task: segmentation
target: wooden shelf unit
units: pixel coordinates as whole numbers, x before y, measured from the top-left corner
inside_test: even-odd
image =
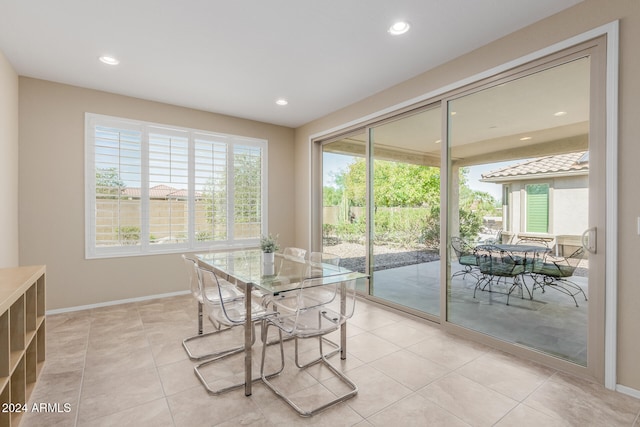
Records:
[[[0,269],[0,427],[18,426],[23,413],[15,409],[27,404],[45,360],[45,266],[29,266]]]

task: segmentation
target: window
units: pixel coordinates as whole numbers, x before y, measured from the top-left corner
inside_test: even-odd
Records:
[[[266,153],[267,141],[256,139],[160,125],[92,114],[86,114],[86,258],[93,258],[175,252],[201,248],[257,245],[265,227],[264,200],[266,193]]]
[[[531,232],[548,233],[549,209],[549,184],[530,184],[526,186],[526,231]]]

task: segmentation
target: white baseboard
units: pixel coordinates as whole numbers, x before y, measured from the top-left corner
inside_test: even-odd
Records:
[[[111,301],[100,303],[65,308],[61,309],[47,310],[45,315],[50,315],[84,310],[103,307],[121,304],[143,301],[161,298],[165,298],[175,296],[188,294],[191,292],[188,290],[183,291],[161,294],[152,295],[141,297]]]
[[[616,386],[616,391],[630,396],[635,398],[640,399],[640,391],[629,387],[618,384]]]

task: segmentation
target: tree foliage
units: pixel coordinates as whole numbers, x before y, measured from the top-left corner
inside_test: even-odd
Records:
[[[440,236],[440,168],[381,160],[376,160],[373,165],[374,231],[375,239],[382,242],[393,242],[404,245],[415,243],[420,243],[430,247],[438,247]],[[468,169],[461,167],[459,181],[459,201],[458,212],[461,237],[474,240],[481,229],[483,216],[495,213],[497,203],[494,197],[488,193],[471,189],[468,184]],[[359,158],[349,165],[346,171],[334,179],[340,188],[328,190],[325,186],[324,200],[326,206],[338,206],[337,194],[342,195],[342,202],[352,206],[366,207],[366,178],[367,166],[364,159]],[[351,224],[347,223],[335,228],[352,237],[359,234],[361,238],[364,234],[363,223]]]
[[[254,152],[249,151],[247,152],[234,153],[234,217],[236,222],[247,223],[253,223],[260,222],[261,214],[261,182],[262,176],[261,161],[261,157]]]
[[[375,160],[373,168],[374,202],[376,207],[409,207],[428,206],[435,203],[439,203],[440,179],[439,168],[381,160]],[[366,190],[366,164],[364,159],[358,159],[348,167],[343,180],[345,195],[354,206],[365,206]]]
[[[126,186],[124,182],[121,178],[117,168],[113,167],[108,168],[96,168],[96,176],[95,180],[96,188],[96,193],[102,197],[112,198],[116,198]]]
[[[337,188],[329,186],[325,186],[323,189],[323,206],[338,206],[341,204],[343,196],[343,191],[341,188]]]

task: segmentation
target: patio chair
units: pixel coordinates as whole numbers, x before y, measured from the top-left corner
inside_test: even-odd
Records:
[[[525,250],[515,257],[524,264],[525,272],[527,273],[531,273],[533,268],[534,263],[539,263],[546,252],[538,250]],[[530,237],[521,237],[515,244],[522,247],[532,247],[541,248],[549,250],[549,241],[545,239]]]
[[[587,253],[582,247],[573,252],[569,257],[556,256],[548,254],[544,257],[543,261],[534,263],[532,272],[535,282],[534,289],[539,286],[543,293],[549,287],[572,297],[576,306],[579,307],[575,297],[581,293],[586,302],[588,300],[585,292],[579,285],[568,279],[574,275],[576,269]]]
[[[297,303],[293,311],[278,309],[276,316],[265,319],[262,330],[263,341],[267,338],[269,326],[274,326],[278,328],[280,343],[281,369],[284,369],[285,359],[282,341],[283,333],[295,339],[296,355],[296,365],[301,369],[305,369],[316,364],[320,363],[326,367],[342,382],[347,386],[348,390],[339,396],[310,409],[304,409],[285,394],[283,390],[274,385],[264,373],[267,346],[263,346],[261,365],[261,375],[264,383],[268,387],[302,416],[311,416],[333,405],[346,400],[356,395],[358,388],[353,382],[330,363],[323,351],[322,344],[324,335],[336,331],[353,315],[355,304],[355,280],[340,281],[327,284],[325,278],[312,278],[304,281],[296,299]],[[298,339],[318,338],[319,348],[319,357],[303,365],[298,362]],[[317,292],[321,287],[323,292]]]
[[[544,238],[540,238],[531,236],[519,236],[519,238],[516,244],[521,245],[531,245],[549,247],[549,244],[550,240]]]
[[[467,274],[471,274],[474,278],[479,279],[479,272],[477,260],[474,250],[469,244],[459,237],[451,237],[451,245],[458,259],[458,263],[463,266],[463,270],[458,271],[452,275],[452,278],[462,276],[463,281]]]
[[[475,288],[474,293],[474,299],[478,289],[485,290],[488,285],[490,292],[496,292],[491,288],[495,285],[504,285],[507,298],[506,305],[509,305],[510,296],[515,290],[519,290],[522,298],[524,298],[524,289],[529,294],[529,298],[532,299],[532,294],[527,287],[523,276],[525,271],[524,264],[520,258],[516,257],[509,252],[492,245],[483,245],[476,247],[475,251],[478,267],[482,275]]]
[[[504,234],[504,230],[499,230],[496,235],[495,237],[489,238],[484,241],[485,244],[510,244],[512,241],[514,236],[512,235],[509,236]]]
[[[213,332],[204,333],[203,316],[203,303],[204,305],[203,291],[199,277],[197,260],[186,256],[182,255],[183,262],[186,268],[192,296],[196,299],[198,310],[198,333],[183,340],[183,347],[191,360],[201,360],[218,356],[225,353],[225,351],[210,352],[202,354],[195,354],[189,346],[189,342],[221,332],[221,324],[214,319],[210,319],[215,329]],[[241,292],[234,287],[225,287],[224,299],[240,299],[243,297]],[[209,291],[208,299],[214,301],[219,298],[218,293]]]

